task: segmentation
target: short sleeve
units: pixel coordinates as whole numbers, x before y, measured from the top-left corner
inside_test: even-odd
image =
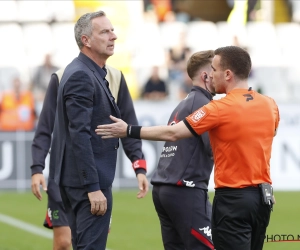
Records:
[[[215,127],[219,124],[219,120],[218,109],[216,104],[212,102],[210,102],[210,103],[200,108],[187,117],[186,116],[186,120],[189,124],[192,129],[199,135],[205,132],[206,131],[210,130]]]

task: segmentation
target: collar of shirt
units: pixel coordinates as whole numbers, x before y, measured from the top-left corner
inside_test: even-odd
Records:
[[[103,80],[104,80],[107,74],[107,70],[106,70],[105,66],[102,68],[98,65],[91,59],[88,57],[87,56],[88,60],[89,60],[91,61],[97,71],[100,75]]]
[[[201,87],[197,86],[193,86],[191,91],[197,91],[197,90],[202,92],[210,101],[211,99],[212,101],[213,97],[208,91]]]

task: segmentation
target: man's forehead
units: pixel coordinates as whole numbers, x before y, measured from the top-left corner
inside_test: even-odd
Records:
[[[109,19],[105,16],[99,16],[101,17],[97,17],[92,20],[92,23],[93,27],[96,27],[102,30],[105,29],[111,29],[113,28],[111,23]]]
[[[219,55],[215,55],[213,58],[211,66],[215,68],[219,65],[220,61],[220,56]]]

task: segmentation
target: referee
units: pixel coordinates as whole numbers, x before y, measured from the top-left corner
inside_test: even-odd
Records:
[[[215,55],[212,61],[212,70],[210,74],[215,91],[219,94],[226,93],[224,98],[212,101],[189,116],[182,121],[173,126],[166,126],[144,127],[128,125],[120,119],[110,116],[116,124],[100,125],[96,131],[103,138],[122,137],[126,136],[151,140],[176,141],[180,139],[199,135],[208,130],[214,157],[215,165],[214,177],[215,181],[215,194],[212,213],[212,238],[216,250],[261,250],[263,246],[266,229],[269,223],[271,209],[273,204],[270,171],[270,161],[272,144],[279,122],[279,113],[277,105],[272,98],[262,95],[248,87],[248,78],[251,68],[251,60],[249,54],[239,46],[220,47],[215,51]]]

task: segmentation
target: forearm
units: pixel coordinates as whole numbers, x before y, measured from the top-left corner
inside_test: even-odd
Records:
[[[141,128],[140,135],[141,139],[156,141],[175,141],[179,139],[178,136],[178,135],[174,129],[173,126],[169,126],[165,125],[164,126],[160,126],[144,127]]]
[[[187,138],[192,136],[191,132],[188,129],[183,122],[181,122],[177,124],[172,126],[166,126],[168,125],[162,126],[142,127],[129,125],[127,129],[127,136],[133,138],[139,138],[147,140],[160,141],[176,141],[180,139]]]
[[[185,138],[192,137],[193,135],[184,123],[183,120],[175,125],[171,126],[162,126],[142,127],[133,125],[129,125],[122,120],[112,116],[109,118],[115,122],[111,124],[98,125],[96,131],[95,129],[96,134],[101,135],[102,139],[117,138],[129,137],[139,139],[151,140],[156,141],[174,141]]]

